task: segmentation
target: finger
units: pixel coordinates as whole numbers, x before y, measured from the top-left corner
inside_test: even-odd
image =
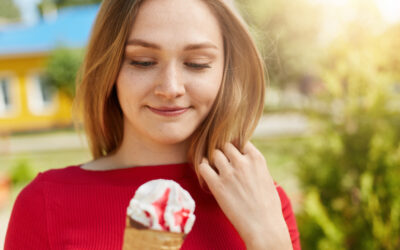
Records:
[[[229,162],[231,162],[233,166],[234,165],[236,164],[238,159],[242,156],[242,153],[231,143],[228,142],[224,144],[223,148],[223,152],[227,158]]]
[[[209,164],[208,160],[205,158],[203,158],[203,159],[199,166],[199,172],[200,174],[204,179],[207,184],[210,188],[216,184],[218,180],[219,176],[218,175],[215,171]]]
[[[268,178],[272,180],[272,177],[268,168],[268,165],[266,160],[262,153],[249,141],[244,145],[244,146],[243,150],[244,154],[249,156],[254,160],[257,162],[261,163],[262,162],[263,163],[259,165],[257,164],[254,166],[263,166],[261,167],[255,168],[255,172],[256,170],[258,173],[258,175],[263,176],[267,175],[267,179]]]
[[[213,155],[214,159],[215,167],[218,169],[219,175],[227,173],[227,170],[228,172],[230,168],[232,168],[228,159],[225,155],[221,150],[220,150],[217,149],[213,151]]]
[[[244,155],[251,154],[258,151],[258,149],[249,141],[247,142],[246,142],[243,148],[243,153]]]

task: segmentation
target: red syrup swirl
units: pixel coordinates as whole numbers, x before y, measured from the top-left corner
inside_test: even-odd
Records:
[[[149,212],[148,211],[144,211],[147,218],[149,219],[150,223],[149,227],[150,229],[153,225],[153,221],[151,220],[151,216]]]
[[[159,199],[152,203],[153,207],[154,206],[158,219],[158,221],[164,231],[169,231],[169,227],[167,226],[164,218],[166,206],[167,206],[168,198],[169,198],[170,188],[167,188],[164,193]]]
[[[180,225],[181,227],[181,232],[184,232],[184,228],[189,217],[190,210],[188,209],[182,208],[181,210],[174,213],[175,225]]]
[[[158,219],[158,221],[164,231],[169,231],[169,227],[166,223],[165,218],[165,212],[170,192],[170,188],[167,188],[162,196],[157,200],[152,203],[155,209]],[[189,217],[190,211],[189,209],[182,208],[180,211],[174,212],[174,215],[175,225],[180,225],[181,227],[181,232],[184,232],[184,228]],[[146,213],[146,216],[150,216],[149,214],[147,215]]]

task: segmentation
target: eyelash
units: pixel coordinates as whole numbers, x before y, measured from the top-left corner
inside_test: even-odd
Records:
[[[134,60],[130,61],[130,64],[137,67],[143,68],[147,68],[151,66],[153,66],[157,64],[156,62],[148,61],[132,61]],[[208,68],[211,68],[209,64],[205,64],[187,63],[183,63],[187,66],[196,70],[200,70]]]
[[[157,64],[156,62],[146,61],[132,61],[134,60],[130,61],[130,63],[131,65],[145,68],[146,67],[152,66]]]
[[[202,69],[211,68],[209,64],[203,64],[189,63],[185,63],[186,66],[199,70]]]

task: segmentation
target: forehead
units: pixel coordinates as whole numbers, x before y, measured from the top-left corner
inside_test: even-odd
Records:
[[[167,46],[177,46],[195,42],[200,42],[209,41],[215,43],[218,47],[222,46],[222,36],[217,19],[207,5],[202,0],[146,0],[140,8],[138,14],[132,27],[129,39],[140,39],[157,43]]]

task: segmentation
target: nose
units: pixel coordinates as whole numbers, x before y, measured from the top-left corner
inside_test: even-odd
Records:
[[[157,85],[155,89],[155,94],[158,96],[163,97],[167,99],[173,99],[181,96],[184,95],[185,91],[185,87],[181,79],[180,78],[180,74],[178,66],[176,63],[171,62],[167,65],[161,70]]]

